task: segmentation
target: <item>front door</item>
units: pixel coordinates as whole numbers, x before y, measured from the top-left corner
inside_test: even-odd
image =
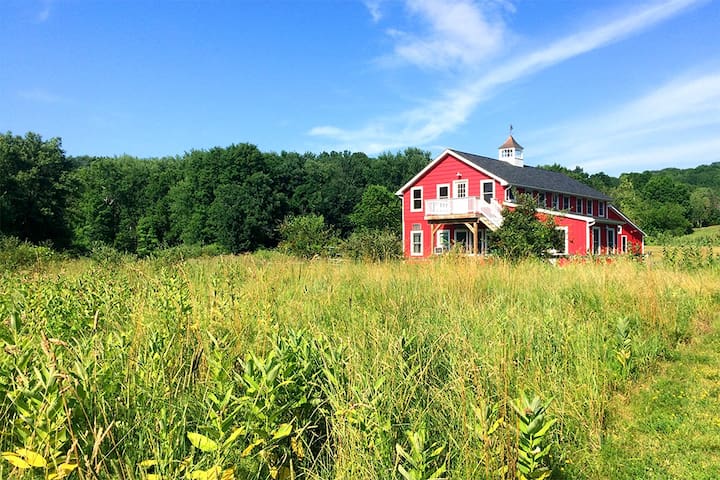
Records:
[[[468,253],[472,253],[473,246],[472,233],[468,230],[464,228],[459,228],[454,230],[454,239],[455,245],[463,249],[464,252]]]

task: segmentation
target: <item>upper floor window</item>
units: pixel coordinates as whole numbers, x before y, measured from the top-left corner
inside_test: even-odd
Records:
[[[547,204],[546,197],[546,193],[544,192],[539,192],[537,196],[537,205],[542,208],[546,208]]]
[[[598,204],[598,216],[601,217],[605,217],[605,202],[599,201]]]
[[[489,204],[494,197],[494,180],[482,180],[481,182],[482,199]]]
[[[513,187],[509,187],[505,189],[505,201],[511,202],[515,202],[516,198],[516,192],[514,188]]]
[[[410,211],[422,211],[423,193],[423,187],[415,187],[411,189],[411,206]]]
[[[560,209],[559,208],[559,197],[557,193],[553,193],[552,196],[552,208],[556,210]]]
[[[454,194],[454,198],[463,198],[467,197],[467,193],[468,181],[466,180],[457,180],[453,182]]]
[[[440,184],[442,185],[437,185],[437,198],[440,199],[448,199],[449,197],[449,184]]]
[[[580,197],[576,198],[576,212],[582,214],[583,212],[583,201]]]
[[[593,214],[593,200],[591,199],[587,199],[587,214],[592,216]]]

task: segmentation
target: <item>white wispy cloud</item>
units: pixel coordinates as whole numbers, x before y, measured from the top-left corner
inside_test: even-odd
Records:
[[[622,172],[695,164],[716,159],[720,148],[720,137],[714,132],[720,132],[720,71],[702,73],[694,72],[684,74],[636,99],[607,112],[597,112],[541,131],[531,132],[527,139],[533,144],[533,157],[540,163],[558,163],[571,167],[578,165],[590,172],[603,171],[614,174]]]
[[[382,13],[380,7],[380,0],[368,0],[364,2],[364,3],[370,14],[372,19],[375,23],[379,22],[382,18]]]
[[[500,17],[492,14],[491,4],[485,4],[483,8],[471,0],[407,0],[407,8],[412,16],[419,17],[426,26],[419,34],[412,34],[399,31],[392,31],[398,41],[391,58],[424,68],[437,69],[460,66],[473,66],[497,53],[502,48],[506,28]]]
[[[320,126],[309,130],[310,135],[328,138],[336,143],[338,147],[364,151],[371,154],[412,145],[423,146],[433,142],[441,135],[455,130],[464,123],[480,102],[491,96],[497,87],[520,79],[571,58],[621,40],[674,16],[698,2],[698,0],[668,0],[638,9],[605,24],[566,36],[549,45],[508,60],[503,65],[494,69],[474,80],[465,81],[452,90],[441,92],[437,96],[416,107],[391,116],[371,120],[365,126],[355,129],[345,129],[335,126]],[[472,16],[469,11],[475,12],[475,18],[483,18],[480,7],[467,1],[456,3],[467,18]],[[427,15],[435,13],[440,3],[433,0],[419,2],[418,12]],[[450,36],[446,38],[448,45],[441,47],[427,44],[425,52],[446,50],[452,53],[457,45]],[[452,24],[449,20],[459,13],[445,15],[444,20],[433,20],[437,32],[442,32]],[[418,54],[416,63],[423,67],[422,56]],[[409,52],[405,58],[415,58]]]

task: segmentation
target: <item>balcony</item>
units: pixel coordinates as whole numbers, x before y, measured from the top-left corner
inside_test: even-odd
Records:
[[[425,220],[451,220],[474,219],[481,220],[493,229],[499,227],[502,223],[501,206],[494,198],[489,202],[484,201],[481,197],[465,197],[463,198],[433,199],[425,201]]]

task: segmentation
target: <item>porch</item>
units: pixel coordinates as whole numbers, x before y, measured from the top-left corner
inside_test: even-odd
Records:
[[[495,230],[501,226],[503,220],[501,211],[502,207],[494,198],[489,201],[485,201],[482,197],[462,197],[458,198],[432,199],[425,201],[425,220],[432,222],[439,222],[446,221],[455,222],[465,220],[476,223],[479,221],[492,230]]]

